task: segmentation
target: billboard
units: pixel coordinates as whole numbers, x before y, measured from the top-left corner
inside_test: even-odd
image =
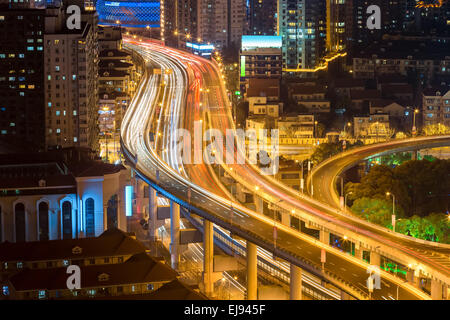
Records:
[[[242,38],[241,47],[242,51],[250,50],[254,50],[260,48],[274,48],[281,49],[282,45],[282,38],[281,36],[251,35],[243,35]]]
[[[160,26],[161,17],[160,0],[126,0],[118,1],[98,0],[96,6],[99,17],[99,24],[104,25],[112,25],[126,27],[131,27],[146,28],[147,26],[151,28],[159,28]]]

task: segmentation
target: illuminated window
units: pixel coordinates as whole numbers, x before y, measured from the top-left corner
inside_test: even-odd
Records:
[[[38,298],[41,299],[45,299],[46,295],[46,291],[44,290],[39,290],[38,294]]]

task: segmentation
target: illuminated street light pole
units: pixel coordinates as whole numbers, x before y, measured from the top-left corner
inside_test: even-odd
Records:
[[[311,181],[310,186],[311,192],[311,196],[313,196],[313,175],[311,169],[311,162],[308,158],[308,174],[311,173],[311,177],[310,179]]]
[[[388,196],[388,198],[391,194],[393,199],[392,210],[392,219],[393,231],[395,232],[396,217],[395,214],[395,195],[390,192],[386,192],[386,196]]]
[[[349,122],[347,122],[344,126],[344,137],[346,134],[346,128],[349,127],[350,128],[351,127],[351,123]]]
[[[416,129],[415,118],[416,120],[416,114],[420,112],[419,111],[418,109],[415,109],[413,115],[413,121],[412,134],[415,135],[417,130]]]

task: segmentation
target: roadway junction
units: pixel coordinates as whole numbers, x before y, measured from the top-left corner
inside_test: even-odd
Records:
[[[215,277],[213,269],[214,234],[218,227],[232,239],[244,244],[247,263],[247,299],[257,299],[257,269],[261,253],[272,253],[272,264],[282,268],[288,267],[291,299],[301,299],[302,285],[309,275],[342,290],[341,298],[352,297],[358,299],[441,299],[447,296],[447,289],[450,283],[449,246],[410,239],[342,212],[334,203],[323,202],[289,188],[269,175],[263,175],[260,168],[250,163],[213,165],[202,162],[194,164],[184,163],[177,130],[183,128],[194,133],[196,124],[201,123],[204,130],[211,128],[222,130],[235,129],[230,105],[220,69],[216,63],[185,52],[166,47],[150,41],[124,38],[125,46],[140,55],[146,62],[145,74],[123,120],[121,130],[121,146],[126,159],[150,188],[149,203],[150,235],[156,237],[157,215],[156,192],[170,200],[171,238],[171,261],[174,268],[179,265],[180,213],[192,221],[196,221],[203,234],[203,275],[202,288],[206,294],[211,294]],[[403,274],[393,274],[380,269],[380,289],[368,289],[367,282],[369,275],[375,278],[373,266],[378,267],[384,259],[405,266]],[[216,152],[226,157],[230,152],[232,158],[242,156],[247,160],[247,154],[238,148]],[[350,248],[348,252],[330,245],[330,241],[337,237]],[[449,137],[422,139],[416,143],[448,143]],[[227,188],[223,183],[222,175],[232,181],[235,188]],[[252,205],[244,205],[238,199],[243,197],[252,198]],[[319,194],[326,194],[317,186]],[[434,254],[444,259],[434,259]],[[382,147],[374,152],[383,152]],[[219,175],[214,174],[218,166]],[[424,287],[424,280],[430,286]]]

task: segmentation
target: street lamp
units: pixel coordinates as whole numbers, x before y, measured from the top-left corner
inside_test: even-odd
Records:
[[[318,121],[314,121],[314,137],[318,136],[317,135],[317,127]]]
[[[346,133],[346,129],[348,126],[350,130],[351,125],[351,122],[347,122],[344,126],[344,136]]]
[[[388,196],[388,197],[392,195],[393,200],[392,209],[392,219],[393,231],[395,232],[396,217],[395,214],[395,196],[394,194],[390,192],[386,192],[386,196]]]
[[[416,114],[420,112],[419,111],[418,109],[415,109],[413,115],[413,123],[412,132],[414,136],[416,133],[416,126],[415,124]]]
[[[311,170],[311,162],[308,158],[308,175],[311,171],[311,175],[310,180],[311,180],[310,187],[311,196],[313,196],[313,174]]]

